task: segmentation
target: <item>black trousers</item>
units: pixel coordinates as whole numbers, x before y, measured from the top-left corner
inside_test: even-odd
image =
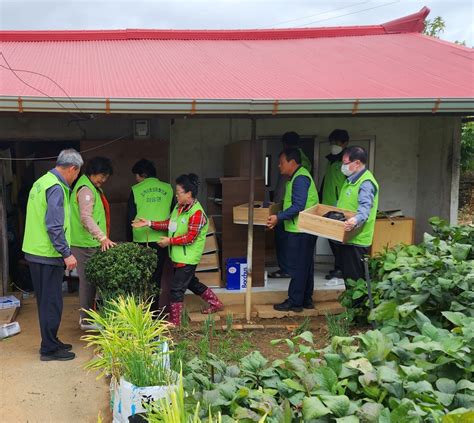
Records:
[[[306,233],[295,233],[287,232],[287,249],[286,253],[288,268],[288,272],[291,277],[288,294],[290,305],[299,307],[312,302],[312,298],[314,289],[314,254],[317,237]]]
[[[334,258],[334,270],[338,271],[342,271],[342,265],[341,261],[342,261],[340,250],[341,243],[331,240],[327,240],[329,241],[329,245],[333,254]]]
[[[178,267],[174,269],[174,273],[171,285],[170,295],[171,303],[176,303],[183,302],[185,293],[187,289],[191,290],[195,294],[199,296],[203,294],[208,288],[208,287],[199,281],[195,274],[196,265],[186,265],[183,267]]]
[[[61,320],[63,306],[62,285],[64,274],[64,267],[58,266],[34,263],[30,262],[29,266],[32,280],[37,301],[40,329],[42,341],[40,350],[41,354],[51,354],[58,350],[58,340],[57,335]]]
[[[343,277],[345,280],[348,279],[358,280],[359,279],[365,279],[365,273],[363,260],[364,256],[368,254],[369,250],[369,247],[365,247],[352,245],[348,244],[339,244],[339,249],[341,260]]]
[[[157,253],[157,266],[153,274],[152,279],[158,288],[161,288],[161,280],[165,261],[168,256],[168,248],[162,248],[155,242],[149,242],[147,247],[154,249]],[[146,247],[146,243],[138,243],[141,245]]]
[[[275,239],[275,246],[277,262],[279,267],[283,272],[288,273],[287,247],[287,233],[284,228],[283,222],[277,224],[274,231]]]

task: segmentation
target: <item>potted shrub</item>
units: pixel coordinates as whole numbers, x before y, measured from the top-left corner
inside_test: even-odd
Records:
[[[95,357],[86,364],[86,369],[100,371],[99,377],[105,375],[111,375],[111,398],[114,418],[114,422],[128,422],[129,416],[145,411],[145,405],[160,398],[167,397],[174,386],[177,376],[170,370],[169,347],[171,341],[169,330],[170,324],[150,310],[151,301],[139,301],[133,296],[121,297],[107,301],[99,312],[91,310],[87,311],[89,322],[101,328],[98,332],[91,332],[81,338],[87,342],[87,347],[94,347]]]
[[[102,300],[106,300],[112,298],[116,298],[120,295],[133,295],[138,298],[143,299],[158,295],[158,289],[152,282],[152,277],[157,265],[157,255],[155,250],[133,243],[123,243],[104,252],[99,251],[88,260],[85,271],[89,281],[95,285]]]

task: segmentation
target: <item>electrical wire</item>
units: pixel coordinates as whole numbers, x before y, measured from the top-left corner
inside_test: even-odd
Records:
[[[132,136],[133,135],[130,133],[114,139],[110,141],[104,143],[98,146],[93,147],[83,150],[79,151],[80,154],[82,154],[99,149],[116,142],[128,137]],[[50,157],[32,158],[5,158],[0,157],[0,162],[1,160],[6,161],[31,161],[50,160],[57,159],[58,156],[48,156]]]
[[[332,17],[326,18],[319,20],[309,22],[302,25],[295,26],[298,27],[303,27],[317,23],[329,20],[338,18],[355,14],[366,11],[372,10],[378,8],[387,6],[401,2],[399,1],[401,0],[397,0],[392,2],[383,4],[360,10],[345,14]]]
[[[8,70],[21,82],[25,85],[41,94],[46,97],[52,100],[56,103],[67,112],[77,119],[84,120],[88,120],[82,118],[79,116],[74,114],[61,103],[54,98],[38,88],[30,84],[20,77],[16,72],[26,72],[38,75],[46,78],[55,84],[71,101],[79,112],[83,113],[77,105],[62,87],[55,81],[51,78],[43,74],[36,72],[32,71],[22,70],[13,69],[10,65],[8,61],[3,52],[0,52],[0,56],[2,57],[5,62],[7,66],[1,65],[0,66],[1,67]]]
[[[265,26],[260,28],[271,28],[275,26],[284,24],[301,20],[311,18],[329,13],[336,12],[345,9],[358,6],[364,4],[368,3],[372,0],[369,0],[358,3],[343,7],[334,9],[303,17],[284,21],[278,22],[271,25]]]

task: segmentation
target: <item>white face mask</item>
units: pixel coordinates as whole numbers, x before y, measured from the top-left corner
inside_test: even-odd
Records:
[[[337,155],[343,151],[342,147],[336,144],[332,144],[334,145],[331,145],[331,154],[336,155]]]
[[[349,169],[350,163],[348,164],[342,164],[341,167],[341,171],[344,175],[348,177],[352,175],[354,172]]]

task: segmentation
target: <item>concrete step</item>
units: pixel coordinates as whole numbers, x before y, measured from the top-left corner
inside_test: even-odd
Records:
[[[280,303],[286,299],[288,295],[286,290],[277,290],[273,291],[267,290],[259,290],[256,288],[252,293],[252,305],[271,305]],[[231,291],[223,289],[214,289],[214,291],[219,298],[223,303],[225,307],[232,306],[245,305],[245,291]],[[338,301],[339,297],[343,291],[343,289],[319,289],[314,291],[313,300],[315,303],[330,302]],[[200,311],[204,305],[203,301],[198,297],[190,292],[185,295],[185,305],[189,312]]]

